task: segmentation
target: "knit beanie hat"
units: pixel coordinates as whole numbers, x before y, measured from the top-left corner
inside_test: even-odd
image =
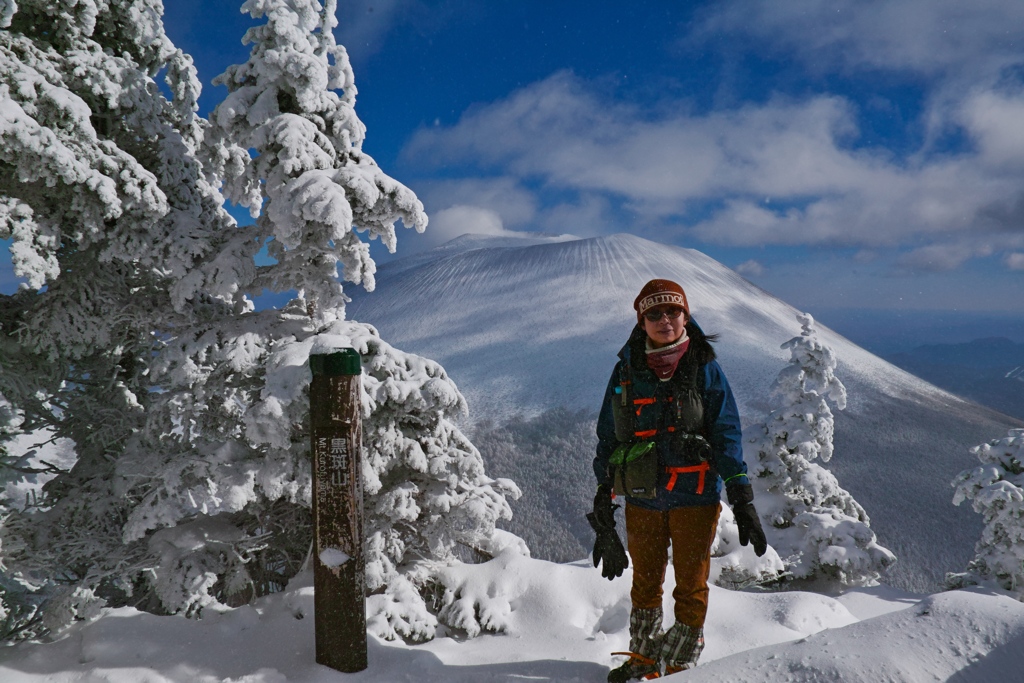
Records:
[[[655,306],[664,305],[671,305],[681,308],[689,319],[689,311],[687,299],[683,288],[678,284],[670,280],[662,279],[655,279],[650,281],[644,286],[634,302],[634,308],[637,312],[638,325],[642,323],[644,313]]]

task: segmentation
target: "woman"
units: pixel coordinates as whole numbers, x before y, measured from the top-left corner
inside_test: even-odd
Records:
[[[614,527],[614,495],[624,495],[628,548],[634,567],[631,593],[630,650],[629,660],[609,673],[609,683],[649,678],[695,666],[704,644],[703,627],[707,611],[710,553],[720,509],[720,496],[723,482],[737,521],[742,545],[752,542],[758,557],[766,551],[765,537],[752,503],[753,497],[742,455],[740,423],[735,401],[707,336],[690,318],[685,290],[672,280],[656,279],[646,283],[634,302],[638,323],[621,352],[606,391],[597,427],[599,442],[593,466],[599,485],[590,520],[598,536],[594,552],[594,566],[603,561],[602,574],[610,579],[620,575],[628,563]],[[670,542],[673,548],[675,623],[663,633],[662,590]]]

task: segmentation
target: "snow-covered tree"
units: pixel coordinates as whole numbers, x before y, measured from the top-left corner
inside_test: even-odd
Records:
[[[841,410],[846,407],[846,389],[834,373],[837,363],[832,350],[817,339],[813,318],[807,313],[796,316],[802,327],[802,333],[781,345],[791,353],[790,363],[780,371],[771,390],[777,406],[754,433],[751,443],[757,450],[757,461],[752,467],[755,487],[759,490],[757,505],[769,542],[784,560],[787,570],[793,578],[825,580],[847,586],[876,582],[880,572],[895,562],[895,556],[877,543],[866,512],[838,482],[832,473],[813,460],[828,462],[833,454],[834,419],[829,403]]]
[[[395,221],[423,230],[427,219],[415,194],[385,174],[362,149],[365,129],[354,113],[355,87],[345,48],[334,44],[335,3],[306,0],[249,0],[242,9],[266,22],[247,31],[251,59],[220,77],[230,92],[208,123],[194,115],[199,88],[188,57],[175,50],[162,31],[158,0],[36,1],[2,5],[9,30],[0,34],[13,48],[3,55],[4,96],[25,80],[69,105],[42,124],[28,120],[50,110],[21,102],[41,98],[26,86],[0,105],[28,118],[3,130],[37,158],[36,164],[0,179],[0,225],[28,256],[15,263],[28,282],[24,292],[2,299],[3,351],[0,388],[24,414],[76,441],[79,462],[47,485],[43,510],[10,515],[0,537],[6,570],[50,595],[45,623],[51,629],[92,613],[104,602],[189,614],[279,589],[298,571],[309,549],[311,480],[308,430],[309,352],[350,345],[362,355],[368,590],[388,596],[373,622],[383,636],[430,637],[436,623],[419,594],[438,566],[454,562],[460,546],[496,551],[494,521],[510,514],[505,495],[519,495],[513,483],[486,478],[479,453],[452,422],[466,403],[440,365],[392,348],[370,326],[345,320],[341,278],[372,289],[374,265],[360,231],[395,249]],[[283,310],[255,311],[247,296],[265,291],[298,293]],[[237,227],[221,207],[221,187],[228,198],[251,209],[255,225]],[[173,98],[165,100],[151,78],[165,65]],[[258,266],[254,255],[265,246],[273,262]],[[69,175],[64,165],[85,159],[81,172]],[[65,94],[69,82],[95,95]]]
[[[1,556],[13,574],[19,557],[36,555],[54,560],[42,577],[56,576],[73,594],[83,582],[93,584],[96,564],[131,564],[134,556],[120,548],[120,526],[124,513],[113,467],[128,439],[142,427],[153,395],[148,366],[169,330],[189,323],[200,294],[209,305],[231,293],[230,247],[213,246],[233,223],[224,210],[218,190],[207,182],[195,155],[203,137],[202,121],[195,115],[199,86],[190,58],[174,48],[163,31],[160,0],[8,0],[0,5],[0,238],[10,239],[14,272],[26,281],[18,294],[0,297],[0,390],[22,415],[24,431],[48,428],[57,436],[73,439],[79,456],[76,466],[47,486],[46,510],[5,520]],[[162,69],[171,98],[166,98],[153,79]],[[35,587],[53,583],[41,577]]]
[[[956,490],[952,501],[957,505],[969,500],[975,512],[983,515],[985,525],[981,537],[975,547],[975,555],[965,572],[947,575],[947,582],[952,588],[993,582],[1019,599],[1024,599],[1024,429],[1010,429],[1008,436],[972,448],[971,452],[976,455],[982,464],[978,467],[961,472],[952,483]]]

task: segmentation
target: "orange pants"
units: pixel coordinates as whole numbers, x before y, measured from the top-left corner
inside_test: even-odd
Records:
[[[676,585],[673,593],[676,621],[693,628],[703,627],[706,618],[709,591],[707,583],[710,571],[710,554],[721,506],[680,507],[666,511],[651,510],[627,504],[625,508],[627,543],[633,566],[633,580],[631,592],[632,607],[638,609],[649,609],[662,606],[663,586],[668,560],[668,549],[670,541],[673,549],[673,562]]]

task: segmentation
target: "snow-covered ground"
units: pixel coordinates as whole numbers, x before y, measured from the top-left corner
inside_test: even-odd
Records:
[[[315,664],[312,576],[301,573],[286,592],[264,598],[249,606],[207,615],[201,620],[155,616],[126,608],[107,610],[97,621],[72,627],[56,643],[24,643],[0,650],[0,679],[6,683],[216,683],[261,683],[355,681],[362,683],[508,681],[604,681],[609,668],[622,660],[609,653],[627,648],[630,572],[609,583],[585,561],[562,566],[506,552],[485,564],[462,567],[467,591],[476,591],[496,609],[504,605],[508,632],[467,638],[462,634],[445,634],[419,646],[368,638],[369,668],[358,674],[342,674]],[[805,592],[733,592],[712,586],[706,635],[708,644],[699,668],[673,676],[670,680],[733,683],[931,681],[983,682],[1020,680],[1024,665],[1024,604],[1007,597],[976,591],[960,591],[921,596],[882,587],[857,589],[835,597]]]

